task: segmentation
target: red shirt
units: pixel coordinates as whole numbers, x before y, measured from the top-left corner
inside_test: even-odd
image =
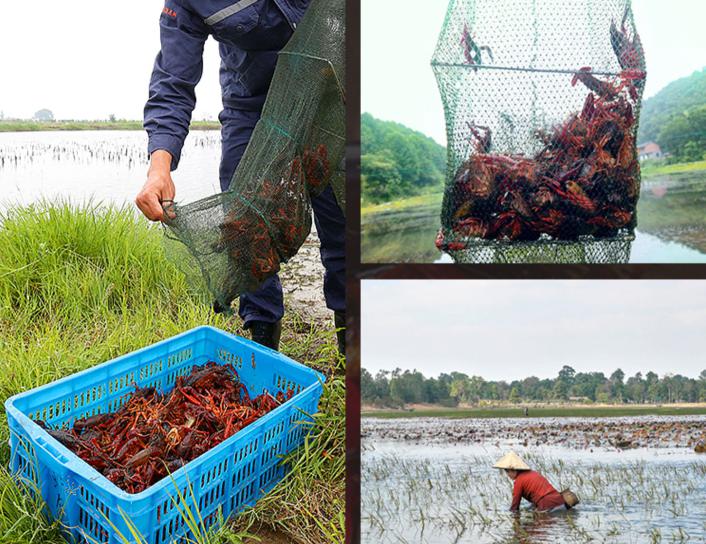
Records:
[[[523,498],[531,502],[539,510],[550,510],[559,506],[565,506],[565,501],[559,492],[540,474],[534,471],[527,470],[525,471],[519,471],[517,477],[514,481],[513,498],[511,510],[518,510],[520,506],[521,500]]]

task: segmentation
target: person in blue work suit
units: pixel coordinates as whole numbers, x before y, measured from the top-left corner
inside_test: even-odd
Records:
[[[149,137],[148,149],[150,161],[146,184],[136,198],[136,204],[148,219],[156,221],[164,220],[163,201],[175,200],[175,187],[170,173],[177,168],[196,100],[195,88],[202,75],[204,44],[210,35],[218,41],[221,60],[220,75],[223,109],[219,116],[222,127],[222,154],[219,173],[221,190],[227,190],[261,113],[280,51],[289,40],[308,7],[308,0],[167,0],[160,18],[161,49],[156,59],[149,88],[149,97],[144,110],[144,125]],[[328,308],[333,310],[341,353],[346,351],[343,329],[345,325],[345,219],[329,186],[321,195],[312,198],[315,224],[321,243],[320,254],[325,269],[324,292]],[[259,290],[240,296],[239,313],[254,341],[278,350],[284,308],[280,279],[276,276],[267,280]]]

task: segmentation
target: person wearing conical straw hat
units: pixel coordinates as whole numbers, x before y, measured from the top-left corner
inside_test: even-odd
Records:
[[[562,496],[549,482],[545,477],[533,470],[514,452],[510,452],[497,461],[493,468],[503,469],[514,483],[512,504],[510,510],[519,511],[521,500],[524,498],[533,504],[538,511],[547,511],[561,507],[570,508]]]

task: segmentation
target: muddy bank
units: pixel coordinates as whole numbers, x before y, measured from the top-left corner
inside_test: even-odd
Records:
[[[699,441],[706,439],[706,416],[638,416],[594,419],[584,418],[529,418],[507,419],[473,419],[453,420],[437,418],[416,418],[383,420],[364,418],[360,421],[363,441],[402,441],[415,444],[483,444],[499,446],[545,446],[554,445],[577,449],[588,449],[597,448],[619,450],[638,448],[668,448],[681,447],[693,449]]]
[[[296,256],[283,266],[280,273],[280,277],[285,298],[285,310],[293,310],[306,321],[333,323],[333,313],[327,308],[323,292],[323,282],[324,268],[321,262],[319,250],[320,242],[316,232],[313,228],[311,233]]]

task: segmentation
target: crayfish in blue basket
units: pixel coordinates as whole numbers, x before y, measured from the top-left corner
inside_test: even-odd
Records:
[[[130,493],[139,493],[230,437],[291,398],[294,391],[278,391],[274,396],[266,391],[252,399],[232,365],[220,365],[210,362],[202,366],[195,366],[189,375],[177,377],[174,388],[167,394],[160,393],[154,387],[138,388],[116,412],[98,414],[76,420],[70,429],[49,429],[43,421],[37,421],[48,433],[122,489]]]

